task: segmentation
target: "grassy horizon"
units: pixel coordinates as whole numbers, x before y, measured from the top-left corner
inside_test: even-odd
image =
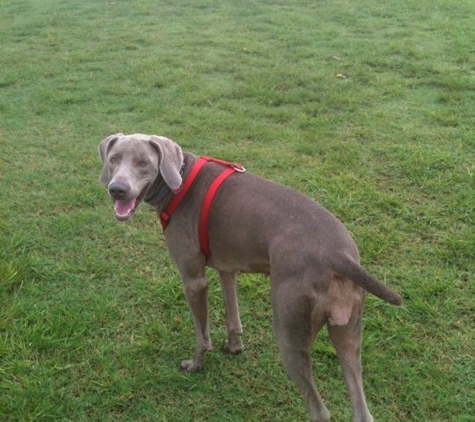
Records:
[[[116,223],[106,192],[99,184],[100,163],[96,152],[98,143],[111,133],[152,133],[172,138],[188,151],[239,162],[250,171],[292,187],[312,197],[340,218],[353,234],[366,268],[402,294],[405,306],[396,309],[368,295],[364,321],[363,362],[365,391],[375,421],[469,422],[473,419],[474,356],[475,190],[474,170],[475,38],[475,5],[468,1],[440,0],[381,2],[373,0],[340,1],[196,0],[172,1],[4,0],[0,7],[0,184],[3,195],[0,211],[0,421],[252,421],[309,420],[304,402],[285,374],[272,333],[268,279],[254,275],[241,276],[238,289],[246,350],[240,356],[228,356],[219,350],[225,335],[223,301],[216,276],[210,271],[210,313],[213,347],[202,374],[181,374],[178,363],[193,353],[195,335],[177,272],[168,255],[156,216],[144,204],[127,224]],[[336,355],[324,331],[314,343],[313,362],[317,385],[335,421],[350,420],[350,405]]]

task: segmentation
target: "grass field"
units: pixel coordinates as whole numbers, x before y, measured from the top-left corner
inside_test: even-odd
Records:
[[[0,7],[0,233],[0,421],[46,421],[308,421],[303,399],[285,375],[272,334],[268,279],[253,275],[241,277],[239,291],[246,349],[240,356],[227,356],[218,348],[225,336],[224,314],[219,283],[211,271],[211,333],[215,346],[201,374],[181,374],[178,364],[194,352],[193,324],[176,271],[168,255],[154,212],[143,205],[130,222],[117,223],[105,189],[99,185],[98,143],[110,133],[154,133],[172,138],[188,151],[240,162],[250,171],[288,185],[314,198],[338,216],[354,235],[365,266],[404,296],[404,306],[397,309],[369,296],[366,307],[363,358],[366,395],[375,421],[473,422],[474,405],[475,139],[475,2],[467,0],[368,1],[252,0],[162,0],[2,0]],[[314,370],[319,388],[336,422],[351,420],[347,394],[336,355],[324,332],[314,344]]]

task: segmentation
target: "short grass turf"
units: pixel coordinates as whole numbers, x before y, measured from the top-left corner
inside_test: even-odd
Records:
[[[211,322],[214,347],[201,374],[182,374],[178,362],[194,353],[192,322],[175,269],[170,260],[155,215],[144,205],[128,224],[114,222],[112,206],[98,180],[100,165],[95,149],[102,138],[114,132],[142,132],[168,136],[192,152],[240,162],[251,171],[291,186],[315,199],[337,215],[353,233],[366,267],[404,296],[404,306],[397,309],[368,296],[365,318],[363,357],[365,386],[369,405],[376,421],[468,422],[473,420],[474,346],[473,326],[475,241],[474,218],[475,192],[474,175],[475,5],[472,1],[432,0],[385,2],[370,0],[341,1],[193,0],[183,1],[3,0],[0,6],[0,306],[0,421],[304,421],[309,419],[302,398],[285,376],[272,333],[268,279],[257,275],[241,276],[239,291],[246,349],[240,356],[228,356],[219,350],[225,335],[222,300],[216,277],[211,271]],[[334,350],[323,332],[314,345],[313,358],[316,381],[335,421],[350,420],[349,401]]]

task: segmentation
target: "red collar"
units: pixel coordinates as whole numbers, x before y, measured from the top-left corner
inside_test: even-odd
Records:
[[[160,215],[161,224],[164,232],[171,217],[192,185],[201,170],[206,163],[211,162],[223,165],[225,168],[214,180],[210,185],[203,201],[200,217],[199,233],[200,237],[200,247],[208,262],[210,254],[209,240],[207,226],[208,228],[208,220],[212,202],[216,193],[221,185],[229,176],[235,172],[245,172],[245,168],[240,165],[212,158],[205,156],[201,156],[195,163],[189,174],[185,180],[180,191],[172,198],[164,211]]]

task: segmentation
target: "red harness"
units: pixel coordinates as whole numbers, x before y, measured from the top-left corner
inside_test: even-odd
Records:
[[[214,198],[220,186],[229,176],[235,172],[245,172],[245,168],[240,165],[212,158],[205,156],[201,156],[195,163],[184,183],[180,192],[173,196],[166,209],[160,215],[161,224],[164,232],[171,217],[192,185],[201,170],[206,163],[211,162],[223,165],[225,168],[214,180],[210,185],[203,201],[200,217],[199,230],[200,247],[208,262],[210,256],[210,252],[208,230],[208,222],[211,206]]]

